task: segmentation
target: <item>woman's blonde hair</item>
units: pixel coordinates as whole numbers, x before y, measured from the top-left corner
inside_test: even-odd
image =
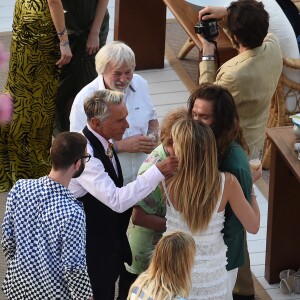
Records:
[[[183,297],[188,297],[191,287],[191,271],[194,264],[194,260],[196,249],[194,239],[188,234],[179,231],[163,236],[156,246],[148,269],[137,278],[130,288],[128,299],[139,299],[139,294],[144,293],[143,299],[147,299],[150,297],[154,299],[165,300],[170,300],[175,298],[175,296],[179,295]],[[134,291],[135,297],[131,296]]]
[[[214,211],[220,194],[221,180],[221,176],[218,170],[218,164],[216,144],[213,132],[209,127],[202,123],[195,121],[189,118],[179,120],[172,126],[172,137],[174,142],[173,146],[177,157],[179,161],[178,170],[175,176],[170,179],[167,183],[169,193],[175,208],[182,214],[183,218],[192,232],[202,231],[206,229]]]

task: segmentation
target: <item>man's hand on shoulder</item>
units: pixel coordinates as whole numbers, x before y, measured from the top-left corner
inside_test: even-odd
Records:
[[[159,170],[166,178],[175,175],[178,170],[178,160],[176,156],[171,156],[156,164],[156,166]]]
[[[157,145],[155,141],[150,137],[141,135],[133,135],[135,136],[128,137],[119,141],[115,142],[117,143],[118,153],[126,152],[130,153],[134,153],[141,152],[148,154],[152,152],[155,148]]]

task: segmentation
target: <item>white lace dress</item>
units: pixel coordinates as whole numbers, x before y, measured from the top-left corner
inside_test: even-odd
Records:
[[[183,221],[179,212],[177,210],[176,211],[169,200],[170,206],[167,206],[167,212],[166,216],[167,220],[167,229],[166,233],[177,231],[181,231],[186,232],[192,235],[196,244],[196,254],[194,267],[192,273],[192,289],[190,293],[189,300],[207,299],[225,299],[226,297],[227,288],[226,284],[227,276],[226,266],[227,262],[226,254],[227,248],[224,243],[222,231],[224,220],[224,211],[219,213],[217,211],[220,204],[223,192],[225,176],[221,172],[222,184],[222,191],[211,220],[207,229],[203,232],[192,234],[186,223]]]

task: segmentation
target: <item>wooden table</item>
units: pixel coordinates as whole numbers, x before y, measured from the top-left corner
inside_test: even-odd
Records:
[[[265,271],[265,277],[269,284],[280,282],[279,275],[280,271],[287,269],[291,269],[298,270],[300,266],[300,163],[297,152],[293,151],[295,140],[295,136],[291,127],[281,127],[277,128],[272,128],[267,130],[267,135],[270,139],[272,143],[270,171],[268,213],[267,236]]]

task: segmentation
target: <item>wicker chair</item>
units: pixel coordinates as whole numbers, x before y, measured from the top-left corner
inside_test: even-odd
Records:
[[[267,126],[268,128],[286,126],[291,126],[292,124],[291,120],[289,117],[294,114],[300,112],[300,83],[292,81],[287,78],[282,74],[280,78],[274,95],[272,99],[270,108],[268,121]],[[270,140],[266,139],[264,155],[263,160],[263,167],[268,170],[270,163],[271,145]],[[287,67],[300,70],[300,59],[283,58],[283,65]],[[294,96],[296,99],[296,105],[295,110],[291,112],[286,110],[286,98],[289,96]]]
[[[279,80],[277,88],[271,102],[268,121],[267,126],[268,128],[286,126],[291,126],[292,124],[291,120],[289,117],[294,114],[300,112],[300,80],[297,82],[292,81],[287,78],[282,74]],[[270,164],[271,146],[270,141],[266,137],[264,154],[262,164],[263,164],[263,168],[268,169]],[[289,68],[296,69],[300,71],[300,59],[283,58],[283,65]],[[286,98],[290,96],[294,96],[296,100],[296,105],[294,111],[287,111],[286,106]],[[300,13],[300,0],[292,0],[295,4]]]

